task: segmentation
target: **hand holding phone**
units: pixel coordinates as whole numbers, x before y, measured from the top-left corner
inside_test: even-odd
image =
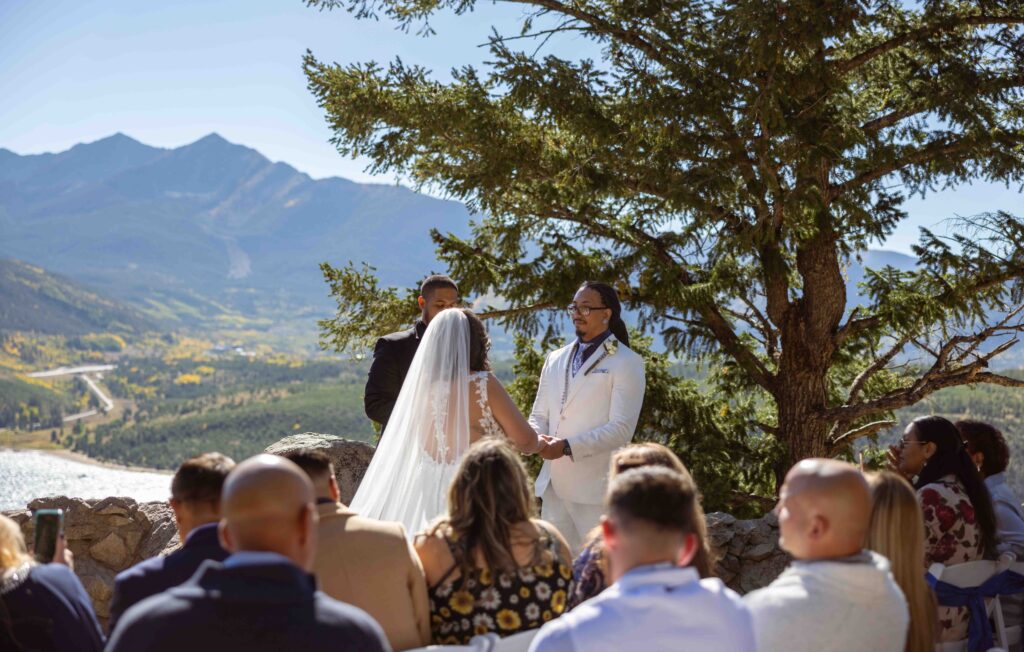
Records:
[[[63,558],[63,509],[40,509],[33,512],[33,518],[35,529],[33,544],[33,553],[36,560],[41,563],[49,563],[55,561],[59,551]]]

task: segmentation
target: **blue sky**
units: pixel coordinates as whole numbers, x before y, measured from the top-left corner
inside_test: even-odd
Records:
[[[306,7],[301,0],[180,0],[168,3],[129,2],[121,0],[1,0],[0,13],[0,146],[22,154],[64,150],[79,142],[89,142],[120,131],[152,146],[177,147],[216,131],[229,140],[255,148],[274,161],[284,161],[316,178],[339,176],[359,181],[393,182],[391,177],[372,177],[364,171],[366,161],[343,159],[328,142],[330,132],[301,75],[301,56],[308,47],[321,59],[343,63],[374,60],[383,63],[398,58],[433,69],[443,80],[452,67],[482,63],[488,56],[484,44],[493,24],[504,34],[515,34],[522,8],[486,3],[462,18],[446,14],[431,21],[437,33],[429,38],[399,31],[390,21],[357,20],[344,11],[323,12]],[[911,217],[885,244],[885,248],[908,252],[920,226],[932,226],[955,214],[967,215],[1000,208],[1024,213],[1024,200],[1015,188],[978,184],[908,202]],[[593,50],[575,36],[550,45],[562,52]]]

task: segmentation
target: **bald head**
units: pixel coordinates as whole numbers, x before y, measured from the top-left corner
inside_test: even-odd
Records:
[[[853,465],[835,460],[809,459],[797,463],[788,473],[781,491],[778,511],[782,547],[796,558],[808,560],[834,558],[857,554],[862,548],[870,521],[871,505],[870,489],[864,475]]]
[[[232,551],[262,551],[273,552],[286,556],[303,568],[310,569],[314,553],[316,518],[314,489],[306,473],[288,459],[272,455],[258,455],[243,462],[234,468],[225,480],[221,501],[221,536],[226,548]]]

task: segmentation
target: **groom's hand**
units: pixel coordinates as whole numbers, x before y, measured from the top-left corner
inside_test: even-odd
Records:
[[[545,460],[555,460],[564,456],[564,439],[543,435],[546,445],[538,454]]]

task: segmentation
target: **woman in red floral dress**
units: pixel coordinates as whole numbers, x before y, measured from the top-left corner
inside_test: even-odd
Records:
[[[990,496],[982,478],[974,465],[954,424],[942,417],[929,416],[915,419],[907,428],[899,444],[891,449],[893,460],[905,477],[915,478],[914,484],[923,512],[925,527],[925,569],[935,562],[948,566],[995,556],[995,518]],[[939,607],[939,616],[942,641],[960,640],[966,637],[968,613],[966,609]]]

